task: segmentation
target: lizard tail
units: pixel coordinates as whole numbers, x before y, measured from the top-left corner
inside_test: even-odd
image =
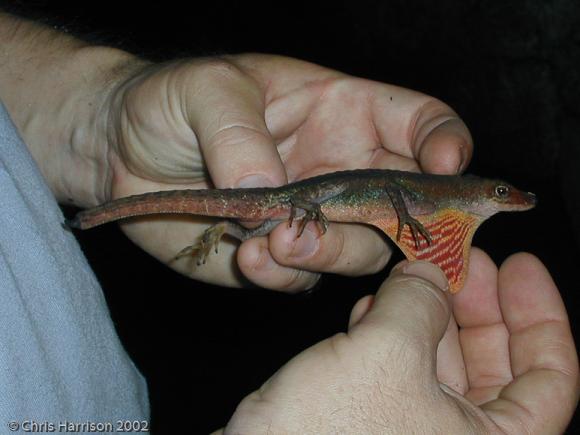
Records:
[[[268,206],[264,193],[264,189],[256,188],[254,189],[240,189],[178,190],[146,193],[118,199],[78,213],[74,218],[65,221],[65,225],[69,228],[87,229],[110,222],[135,216],[162,214],[184,214],[253,220],[261,220],[270,218],[274,214],[280,211]]]
[[[81,225],[81,221],[78,217],[78,215],[71,219],[65,219],[64,226],[68,229],[73,229],[75,228],[80,229],[82,224]]]

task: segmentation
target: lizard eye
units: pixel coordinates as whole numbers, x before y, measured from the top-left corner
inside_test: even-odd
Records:
[[[495,195],[499,198],[504,198],[508,197],[509,193],[509,187],[503,185],[499,185],[495,187]]]

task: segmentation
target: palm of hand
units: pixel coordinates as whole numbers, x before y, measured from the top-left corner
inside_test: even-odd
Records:
[[[324,172],[359,167],[373,167],[455,173],[467,163],[471,150],[469,134],[450,109],[429,97],[396,87],[350,78],[332,71],[288,59],[250,56],[229,59],[236,65],[188,63],[148,73],[129,85],[126,92],[118,92],[110,160],[113,166],[111,197],[156,190],[180,188],[231,187],[244,175],[266,175],[274,185]],[[564,308],[549,275],[537,261],[525,256],[507,262],[499,272],[486,257],[476,251],[466,288],[453,299],[453,317],[462,329],[458,332],[453,319],[438,349],[437,365],[433,365],[435,346],[413,352],[410,345],[423,340],[403,340],[410,328],[389,334],[388,328],[410,322],[386,322],[387,330],[376,335],[378,310],[355,309],[350,334],[336,336],[313,347],[291,361],[258,392],[242,403],[231,423],[235,426],[249,409],[256,416],[274,416],[268,421],[288,422],[288,409],[303,415],[298,424],[311,422],[307,417],[331,416],[334,427],[352,428],[357,408],[372,416],[390,410],[389,425],[400,416],[402,427],[412,418],[429,426],[450,424],[463,428],[468,424],[516,433],[523,428],[562,430],[577,399],[576,383],[569,380],[578,374],[576,357]],[[125,225],[126,232],[141,246],[165,262],[200,233],[206,224],[189,218],[147,219]],[[235,246],[222,244],[221,253],[202,269],[181,271],[202,280],[237,286],[240,281],[231,262]],[[361,232],[356,239],[380,267],[389,257],[385,254],[380,262]],[[247,254],[252,246],[274,247],[263,242],[249,240],[239,250]],[[332,245],[332,231],[343,231],[334,224],[325,239]],[[440,389],[439,380],[452,387],[458,394]],[[346,247],[357,259],[362,256],[353,245]],[[212,182],[202,166],[202,155]],[[389,312],[391,318],[408,314]],[[433,306],[422,316],[429,319]],[[365,271],[355,262],[358,272]]]
[[[362,299],[353,310],[348,333],[336,335],[306,350],[288,363],[260,388],[241,403],[227,427],[233,431],[258,433],[265,428],[290,432],[354,432],[400,433],[418,430],[448,433],[561,433],[569,421],[578,399],[578,363],[565,310],[556,288],[545,268],[536,258],[526,254],[518,254],[506,261],[499,271],[487,256],[477,249],[473,253],[468,281],[463,291],[453,297],[448,308],[441,293],[437,304],[429,290],[409,287],[405,281],[383,286],[373,304],[369,298]],[[460,326],[459,333],[454,318]]]
[[[187,188],[234,187],[244,175],[263,175],[274,185],[332,171],[369,167],[454,173],[470,154],[469,134],[461,122],[446,105],[422,94],[392,86],[349,77],[314,65],[292,60],[262,56],[233,57],[231,65],[209,61],[194,61],[145,72],[117,92],[114,99],[114,131],[110,155],[113,171],[111,193],[113,198],[149,191]],[[145,218],[122,227],[139,246],[166,263],[207,226],[208,220],[189,217]],[[221,252],[202,268],[192,268],[192,262],[171,263],[172,267],[195,278],[224,285],[240,285],[240,279],[232,259],[236,249],[233,244],[221,243]],[[254,258],[266,242],[252,240],[245,243],[244,258]],[[243,268],[246,276],[264,286],[277,287],[266,279],[256,279],[251,266]],[[381,268],[389,256],[384,254],[379,262]],[[380,238],[373,234],[373,241],[377,245]]]

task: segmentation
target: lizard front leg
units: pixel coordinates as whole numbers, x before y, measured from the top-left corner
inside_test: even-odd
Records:
[[[400,190],[398,188],[391,186],[387,186],[386,190],[397,214],[399,222],[397,231],[396,240],[399,241],[401,236],[402,231],[405,225],[408,225],[412,233],[415,243],[416,248],[419,249],[419,233],[424,236],[430,246],[432,243],[431,233],[417,220],[410,215],[407,208]]]

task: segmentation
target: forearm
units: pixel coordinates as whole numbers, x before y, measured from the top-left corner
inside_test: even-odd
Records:
[[[93,47],[75,38],[39,24],[11,16],[0,12],[0,98],[7,108],[58,201],[85,206],[94,205],[103,201],[109,180],[107,140],[108,99],[117,82],[127,75],[126,70],[142,63],[126,52],[107,47]]]

